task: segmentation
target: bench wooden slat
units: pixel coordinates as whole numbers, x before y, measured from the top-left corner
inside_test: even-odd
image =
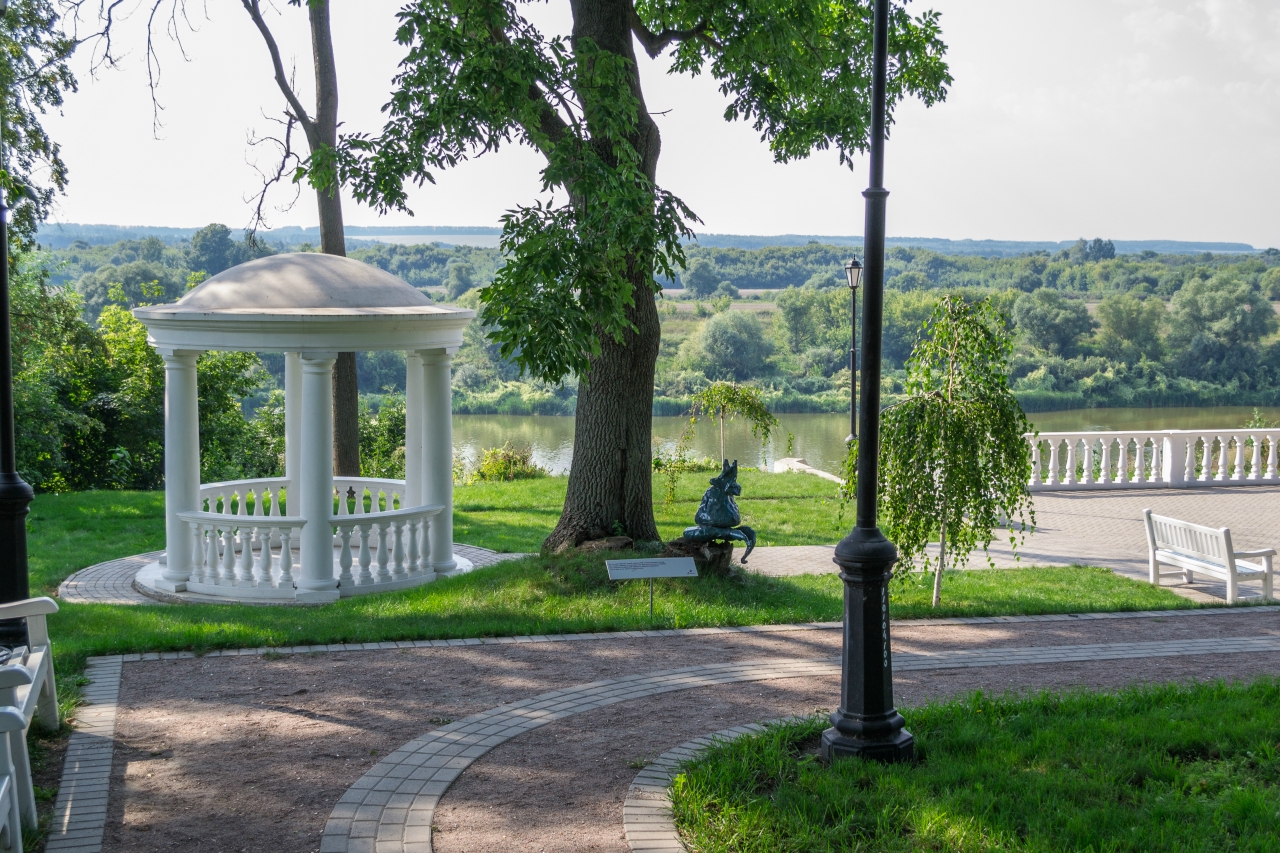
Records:
[[[1272,549],[1236,552],[1233,547],[1229,528],[1213,528],[1155,514],[1146,508],[1143,513],[1149,548],[1150,583],[1158,585],[1161,576],[1182,574],[1185,582],[1191,582],[1193,571],[1224,579],[1227,585],[1227,603],[1235,603],[1238,596],[1238,582],[1241,576],[1262,576],[1264,599],[1273,599],[1273,570],[1272,559],[1277,553]],[[1160,572],[1161,564],[1182,568],[1181,572]],[[1243,557],[1262,559],[1261,565],[1245,561]]]

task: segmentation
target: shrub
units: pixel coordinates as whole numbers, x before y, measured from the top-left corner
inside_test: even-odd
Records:
[[[472,481],[509,481],[521,479],[533,479],[549,476],[548,471],[532,462],[532,448],[517,448],[509,441],[500,448],[484,449],[481,461],[472,475]]]

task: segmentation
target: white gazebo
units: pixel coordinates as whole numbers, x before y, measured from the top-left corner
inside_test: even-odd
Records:
[[[462,344],[464,327],[475,314],[470,310],[438,305],[399,278],[353,259],[314,253],[290,253],[249,261],[206,280],[176,303],[134,309],[165,364],[166,555],[139,574],[139,580],[162,591],[234,598],[323,602],[349,596],[416,586],[471,566],[452,552],[451,356]],[[286,458],[285,477],[206,484],[200,482],[196,360],[205,349],[285,353]],[[401,350],[406,354],[406,480],[333,477],[331,373],[339,351]]]

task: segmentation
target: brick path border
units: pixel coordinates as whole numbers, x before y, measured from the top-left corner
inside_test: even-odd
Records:
[[[390,754],[344,794],[326,826],[322,851],[356,853],[430,853],[430,817],[445,788],[478,756],[515,735],[580,711],[663,692],[754,678],[724,677],[736,669],[758,667],[766,679],[837,670],[834,659],[780,662],[801,669],[778,671],[778,661],[689,668],[573,687],[499,707],[427,733]],[[86,666],[85,705],[77,711],[46,849],[50,853],[100,853],[105,824],[121,669],[126,662],[195,658],[194,652],[166,652],[90,657]],[[927,669],[1215,653],[1225,650],[1260,651],[1280,650],[1280,638],[1244,638],[1237,640],[1190,641],[1042,647],[1023,649],[994,650],[960,650],[939,655],[896,654],[893,665],[901,671]],[[841,622],[531,636],[216,650],[202,656],[256,656],[394,649],[709,635],[735,633],[768,633],[842,629]],[[1280,605],[1033,616],[973,617],[909,620],[914,625],[965,625],[1163,617],[1206,617],[1218,614],[1279,611]],[[371,835],[342,835],[339,828],[346,825]],[[506,711],[517,712],[512,719],[498,719]],[[419,782],[416,794],[406,792]],[[426,827],[427,841],[419,841]],[[389,822],[382,830],[384,813]]]
[[[767,723],[756,723],[722,730],[688,741],[664,753],[640,771],[630,787],[623,805],[623,824],[625,838],[633,853],[687,853],[687,849],[681,840],[674,823],[669,790],[675,774],[682,765],[694,759],[709,746],[730,741],[747,734],[763,731]]]

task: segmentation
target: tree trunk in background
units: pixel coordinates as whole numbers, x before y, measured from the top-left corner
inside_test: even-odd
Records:
[[[636,329],[618,342],[603,336],[601,352],[580,385],[576,411],[573,458],[562,517],[543,545],[544,552],[613,534],[618,530],[639,542],[659,539],[653,512],[652,489],[652,400],[661,329],[654,297],[651,258],[628,258],[636,303],[626,312]],[[572,0],[574,42],[587,37],[602,49],[631,59],[633,92],[640,101],[636,134],[631,141],[643,158],[645,175],[655,181],[660,142],[658,131],[645,106],[637,73],[629,18],[630,0]]]
[[[315,133],[306,133],[312,153],[321,145],[332,147],[336,145],[338,105],[338,86],[327,0],[309,3],[308,10],[311,28],[316,85],[316,113],[313,124]],[[358,410],[358,381],[355,352],[339,353],[333,372],[333,407],[334,472],[336,476],[356,477],[361,475]],[[340,191],[336,187],[330,190],[317,190],[321,252],[345,257],[345,236]]]

